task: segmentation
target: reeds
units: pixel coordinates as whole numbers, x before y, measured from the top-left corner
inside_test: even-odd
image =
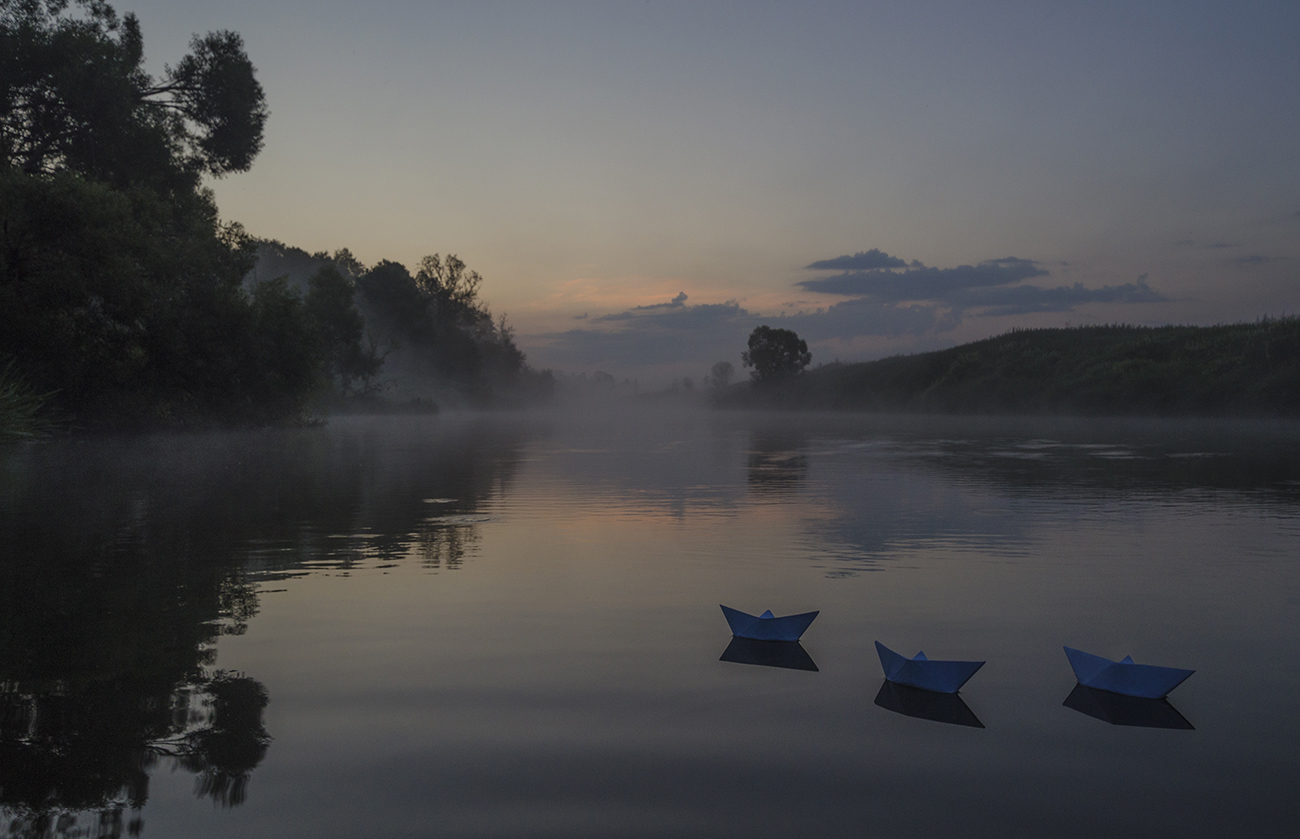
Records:
[[[58,429],[59,425],[50,415],[49,404],[52,393],[39,393],[28,384],[16,367],[15,362],[11,360],[0,366],[0,444],[48,437]]]

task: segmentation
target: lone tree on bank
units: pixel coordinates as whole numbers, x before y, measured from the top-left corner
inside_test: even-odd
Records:
[[[807,343],[791,330],[770,327],[763,325],[754,329],[748,340],[748,350],[742,353],[742,361],[745,367],[752,367],[751,379],[756,382],[771,382],[800,373],[811,361],[812,356],[807,347]]]

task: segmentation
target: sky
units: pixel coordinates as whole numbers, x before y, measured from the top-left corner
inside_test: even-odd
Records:
[[[455,252],[484,277],[482,293],[494,312],[506,314],[531,365],[574,373],[601,370],[656,387],[682,376],[702,377],[717,360],[739,365],[747,334],[758,324],[794,329],[809,342],[814,363],[868,359],[945,347],[1018,328],[1097,324],[1213,324],[1297,313],[1300,295],[1300,3],[1293,2],[740,2],[351,2],[347,0],[126,0],[115,7],[140,17],[151,70],[180,59],[192,34],[227,28],[242,33],[271,111],[262,153],[250,171],[212,182],[223,215],[258,235],[312,251],[348,248],[365,263]]]

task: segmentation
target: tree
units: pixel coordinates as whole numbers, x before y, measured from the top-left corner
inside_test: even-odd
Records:
[[[716,391],[722,391],[728,386],[734,374],[734,367],[729,361],[719,361],[712,366],[708,381],[709,385]]]
[[[0,0],[0,359],[12,358],[27,381],[41,392],[56,392],[57,407],[79,420],[113,424],[270,421],[301,410],[321,377],[296,342],[313,334],[307,309],[296,292],[272,284],[247,293],[241,280],[255,262],[255,244],[239,225],[221,222],[211,193],[200,179],[248,169],[260,149],[267,112],[262,91],[237,33],[217,32],[192,40],[192,51],[158,81],[144,72],[141,26],[133,14],[121,18],[104,0]]]
[[[363,390],[384,363],[373,346],[363,348],[364,320],[355,304],[355,285],[333,263],[326,263],[309,278],[305,302],[315,333],[316,341],[315,354],[329,383],[344,395],[353,393],[357,381],[361,381]]]
[[[423,257],[414,280],[420,289],[427,295],[439,318],[459,325],[473,327],[486,320],[491,322],[491,315],[477,296],[482,280],[478,272],[466,269],[465,263],[453,254],[449,254],[444,261],[438,254]]]
[[[754,328],[748,340],[748,351],[741,353],[744,366],[753,368],[751,378],[757,382],[770,382],[800,373],[811,361],[811,355],[804,340],[791,330],[770,327],[764,325]]]
[[[0,0],[0,162],[29,175],[70,171],[121,187],[146,183],[168,190],[190,191],[198,187],[201,173],[217,176],[247,170],[260,149],[267,112],[264,95],[238,34],[226,30],[193,37],[190,52],[158,81],[144,71],[143,41],[139,21],[132,13],[121,18],[105,0]]]
[[[402,264],[383,260],[357,279],[368,309],[373,315],[383,341],[401,351],[393,358],[422,375],[457,383],[472,389],[491,384],[514,384],[524,369],[525,356],[514,343],[513,332],[503,316],[495,321],[488,307],[477,297],[482,278],[454,254],[444,257],[434,254],[423,258],[414,277]]]

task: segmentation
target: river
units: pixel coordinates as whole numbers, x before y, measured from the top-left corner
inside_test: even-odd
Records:
[[[416,836],[1286,836],[1300,824],[1297,703],[1300,667],[1300,425],[1263,422],[958,418],[680,411],[648,406],[641,410],[334,419],[325,427],[216,433],[78,437],[0,450],[0,829],[21,836],[291,837]],[[1126,703],[1078,687],[1062,647],[1197,671],[1163,703]],[[875,641],[909,656],[987,661],[955,698],[915,695],[884,682]],[[719,603],[753,613],[821,611],[797,648],[777,656],[733,642]]]

